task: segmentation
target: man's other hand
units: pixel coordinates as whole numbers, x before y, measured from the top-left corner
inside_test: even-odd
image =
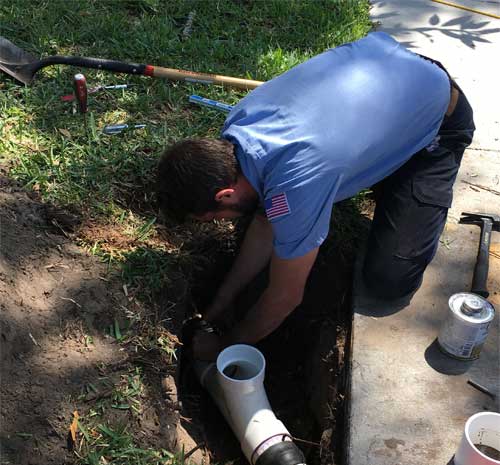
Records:
[[[207,321],[212,322],[216,320],[221,317],[223,313],[227,310],[230,305],[230,302],[222,299],[216,299],[203,313],[203,319]]]
[[[224,345],[221,338],[215,334],[211,333],[207,333],[203,331],[198,331],[195,335],[193,339],[193,355],[195,359],[209,361],[215,361],[217,357],[220,352],[224,347]]]

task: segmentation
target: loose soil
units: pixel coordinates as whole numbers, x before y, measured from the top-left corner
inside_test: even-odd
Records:
[[[139,312],[139,303],[125,296],[120,278],[108,273],[106,266],[77,246],[62,233],[61,224],[73,221],[71,216],[39,201],[36,196],[25,192],[5,177],[0,177],[0,206],[1,258],[0,262],[1,384],[1,419],[0,454],[3,464],[74,464],[76,456],[69,450],[67,438],[74,410],[85,414],[97,396],[80,398],[87,385],[103,379],[119,382],[121,376],[132,369],[130,357],[105,331],[124,310]],[[178,412],[169,408],[162,398],[160,376],[168,376],[167,366],[157,377],[157,382],[151,384],[152,389],[143,397],[144,407],[142,416],[135,420],[135,429],[143,444],[175,446],[176,438],[166,432],[178,423]],[[127,413],[118,412],[115,421],[128,421]]]
[[[66,437],[75,405],[72,399],[80,394],[83,385],[100,376],[97,365],[118,363],[123,358],[116,345],[110,343],[95,329],[108,320],[113,307],[124,303],[122,296],[114,292],[106,279],[105,270],[57,231],[50,221],[47,208],[4,178],[0,191],[1,244],[0,280],[1,318],[1,356],[2,460],[6,463],[32,464],[45,463],[72,463],[72,457],[66,449]],[[86,344],[85,335],[93,335],[93,345]]]
[[[131,353],[106,333],[106,329],[128,312],[158,311],[158,319],[170,321],[168,329],[174,336],[179,333],[183,319],[193,310],[193,305],[177,305],[174,310],[165,310],[168,299],[160,293],[149,309],[138,299],[126,294],[119,276],[112,273],[95,257],[88,254],[63,233],[63,225],[74,220],[71,216],[43,203],[33,194],[26,192],[5,177],[0,177],[0,233],[1,412],[0,453],[2,464],[74,464],[76,459],[67,442],[73,411],[85,414],[104,392],[89,393],[86,386],[102,378],[117,382],[138,365],[143,368],[145,383],[140,416],[118,410],[106,419],[110,422],[127,423],[140,446],[192,451],[190,461],[209,463],[245,463],[236,441],[209,397],[190,376],[189,368],[166,364],[153,353]],[[367,220],[340,206],[336,233],[322,248],[309,280],[303,303],[276,332],[258,345],[267,358],[266,389],[275,413],[298,439],[309,463],[342,464],[346,386],[346,359],[348,355],[350,323],[350,290],[355,239],[366,230]],[[184,299],[198,307],[205,304],[214,292],[217,282],[231,263],[226,254],[200,272],[191,294]],[[265,272],[242,295],[236,305],[239,315],[247,311],[267,282]]]

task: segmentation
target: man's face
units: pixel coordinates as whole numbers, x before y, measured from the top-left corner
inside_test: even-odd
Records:
[[[193,218],[199,221],[208,222],[213,220],[230,219],[238,218],[242,216],[253,214],[256,210],[258,206],[258,198],[248,195],[249,196],[244,196],[235,204],[230,204],[230,205],[220,202],[217,210],[208,212],[202,215],[192,215]]]

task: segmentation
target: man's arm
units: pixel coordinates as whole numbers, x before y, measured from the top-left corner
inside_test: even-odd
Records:
[[[248,313],[245,318],[232,329],[224,338],[224,346],[236,343],[255,343],[268,335],[278,328],[285,319],[302,301],[305,285],[310,272],[318,253],[318,247],[303,256],[292,259],[281,259],[274,254],[271,261],[270,280],[269,285],[256,304]]]
[[[209,321],[216,319],[219,314],[233,301],[236,296],[267,264],[271,258],[272,250],[273,234],[272,227],[266,217],[256,213],[247,231],[244,238],[241,249],[230,271],[227,275],[218,291],[212,305],[205,311],[204,318]]]

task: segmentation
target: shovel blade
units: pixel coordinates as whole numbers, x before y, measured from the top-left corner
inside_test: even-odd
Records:
[[[39,61],[36,57],[18,47],[8,40],[3,37],[0,37],[0,69],[11,76],[15,79],[27,85],[31,83],[36,70],[36,66]]]

